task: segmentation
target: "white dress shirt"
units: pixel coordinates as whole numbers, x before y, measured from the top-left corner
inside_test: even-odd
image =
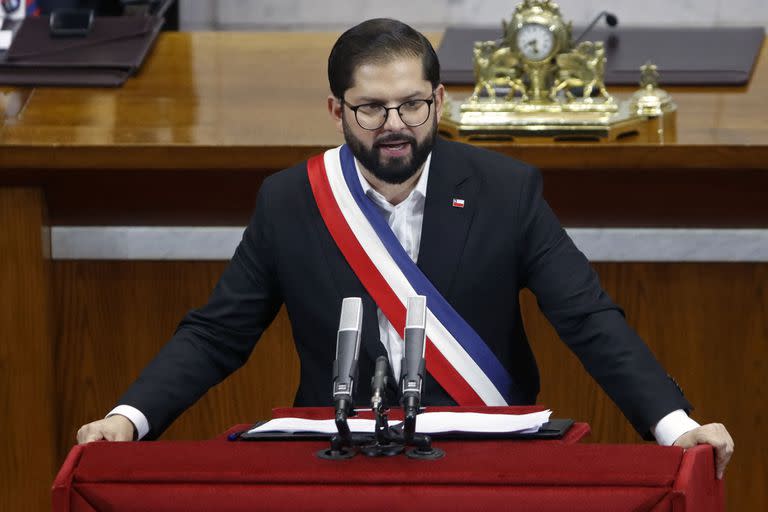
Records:
[[[357,174],[364,192],[378,208],[406,252],[413,261],[417,261],[420,244],[427,187],[431,158],[431,153],[425,162],[422,172],[414,188],[405,200],[396,205],[390,203],[370,185],[361,172],[359,162],[355,159]],[[665,446],[672,445],[679,436],[699,426],[699,424],[693,420],[682,410],[676,410],[663,417],[651,430],[658,443]],[[381,310],[377,309],[380,338],[388,354],[391,367],[396,378],[400,377],[401,365],[404,349],[404,343],[399,333],[386,318]],[[138,440],[142,438],[148,433],[150,427],[144,414],[136,408],[126,405],[119,405],[106,416],[121,414],[129,419],[136,428]]]
[[[359,162],[355,159],[357,172],[363,191],[375,204],[412,261],[416,262],[418,257],[422,228],[428,176],[431,158],[431,153],[425,162],[422,172],[414,188],[405,200],[396,205],[389,203],[382,194],[373,189],[361,172]],[[377,312],[380,338],[387,351],[390,363],[394,376],[399,382],[401,367],[401,363],[404,351],[404,343],[400,335],[381,310],[377,308]]]

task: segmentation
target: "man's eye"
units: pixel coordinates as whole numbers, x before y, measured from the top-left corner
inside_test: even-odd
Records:
[[[421,106],[422,102],[415,100],[414,100],[406,102],[400,107],[406,110],[416,110]]]
[[[366,115],[380,115],[383,110],[383,106],[376,104],[372,104],[368,105],[364,105],[360,106],[358,110],[362,113]]]

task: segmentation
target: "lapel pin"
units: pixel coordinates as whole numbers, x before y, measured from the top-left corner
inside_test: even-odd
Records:
[[[456,208],[464,208],[465,204],[465,199],[453,198],[452,201],[452,206]]]

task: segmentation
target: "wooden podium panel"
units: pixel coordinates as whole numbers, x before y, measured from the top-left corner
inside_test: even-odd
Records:
[[[54,334],[53,329],[49,240],[44,198],[41,190],[24,188],[0,188],[0,409],[3,413],[3,432],[0,441],[0,510],[44,510],[48,502],[47,490],[57,465],[55,435],[57,420],[53,383]]]

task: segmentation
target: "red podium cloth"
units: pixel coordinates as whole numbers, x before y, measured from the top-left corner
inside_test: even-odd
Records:
[[[722,482],[715,479],[712,447],[702,445],[690,450],[650,445],[619,445],[575,444],[517,441],[447,441],[434,444],[445,450],[445,457],[434,461],[414,460],[401,456],[374,459],[359,455],[349,460],[331,461],[318,458],[314,453],[328,447],[326,442],[304,441],[280,442],[229,442],[216,440],[196,442],[94,443],[73,447],[53,485],[53,511],[123,511],[146,510],[166,511],[235,510],[413,510],[426,511],[504,509],[577,512],[582,510],[641,511],[718,511],[723,509]]]

